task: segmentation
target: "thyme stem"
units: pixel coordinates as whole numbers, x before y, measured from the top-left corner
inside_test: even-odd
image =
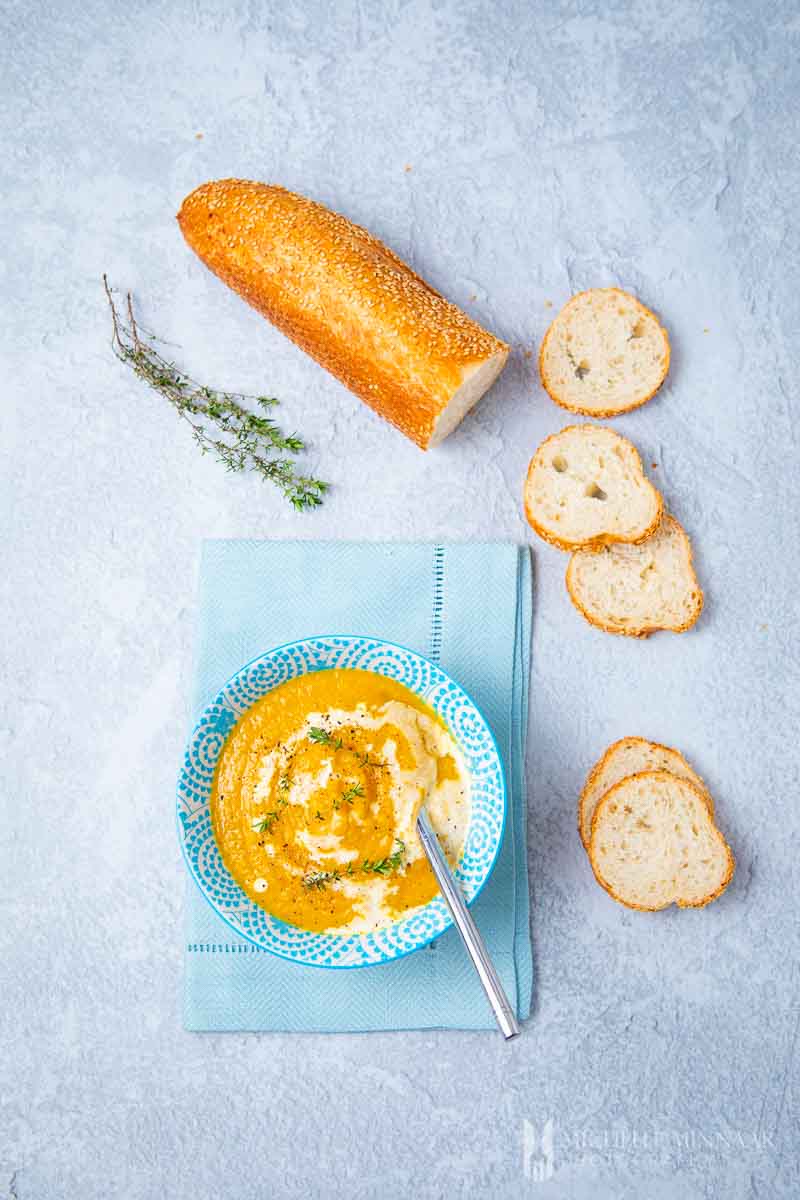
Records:
[[[131,367],[136,375],[165,397],[191,429],[193,437],[203,454],[211,453],[230,471],[236,472],[251,469],[276,486],[295,508],[302,511],[319,506],[329,486],[326,482],[296,472],[295,463],[286,455],[295,455],[305,448],[305,443],[296,433],[285,435],[271,417],[250,411],[243,402],[254,401],[265,414],[280,403],[273,397],[248,397],[241,393],[215,390],[195,383],[155,348],[156,337],[141,329],[134,316],[131,292],[126,293],[125,319],[117,308],[107,277],[103,274],[103,282],[112,317],[112,347],[117,358]]]
[[[399,869],[404,864],[405,844],[401,839],[395,838],[397,848],[394,853],[379,860],[364,859],[360,866],[354,869],[351,863],[345,872],[337,868],[327,871],[315,871],[305,875],[302,881],[303,886],[309,890],[324,890],[329,883],[336,882],[345,875],[350,876],[357,872],[384,876]]]

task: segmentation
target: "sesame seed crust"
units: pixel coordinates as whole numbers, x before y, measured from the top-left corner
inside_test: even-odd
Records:
[[[438,417],[474,369],[500,352],[504,359],[509,348],[439,294],[379,240],[344,217],[311,200],[277,186],[232,179],[203,183],[185,199],[177,218],[185,240],[207,267],[341,382],[425,450],[429,444]]]

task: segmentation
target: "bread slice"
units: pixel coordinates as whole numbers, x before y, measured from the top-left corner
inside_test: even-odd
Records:
[[[186,241],[207,267],[362,400],[425,450],[440,443],[491,386],[506,362],[510,348],[433,289],[382,242],[338,213],[280,187],[235,178],[202,184],[184,200],[177,219]]]
[[[645,403],[660,387],[668,371],[670,360],[670,346],[667,334],[653,313],[632,296],[616,288],[594,289],[577,294],[565,305],[546,332],[540,351],[539,364],[543,386],[557,404],[575,413],[606,418],[628,411]]]
[[[696,773],[678,750],[638,737],[626,737],[612,744],[590,771],[578,802],[578,829],[585,848],[589,849],[592,820],[597,805],[604,794],[621,780],[632,775],[648,771],[665,770],[694,784],[703,795],[710,817],[714,817],[713,801],[701,777]]]
[[[681,907],[702,907],[720,895],[732,878],[735,865],[733,855],[710,815],[702,792],[693,783],[665,771],[643,772],[623,779],[604,794],[593,815],[589,856],[597,880],[614,899],[630,908],[652,911],[662,909],[674,903]]]
[[[690,541],[679,521],[665,513],[657,530],[646,540],[635,545],[619,544],[581,549],[573,553],[566,571],[566,586],[573,604],[590,623],[610,633],[643,638],[658,630],[684,632],[696,623],[703,608],[704,597],[693,568]]]
[[[612,542],[635,543],[647,538],[659,524],[663,509],[663,498],[644,475],[641,459],[633,444],[612,430],[590,424],[570,426],[546,439],[537,450],[529,465],[524,498],[527,519],[539,536],[562,549],[569,549]]]

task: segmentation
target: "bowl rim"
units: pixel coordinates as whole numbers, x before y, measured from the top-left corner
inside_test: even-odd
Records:
[[[205,704],[186,739],[176,785],[176,822],[180,851],[189,876],[205,902],[232,932],[265,953],[300,966],[324,970],[357,970],[375,966],[384,966],[425,948],[452,928],[454,921],[448,909],[444,925],[424,940],[411,947],[389,957],[363,963],[341,963],[301,961],[292,955],[264,945],[254,937],[235,925],[212,901],[196,875],[186,849],[185,829],[180,815],[180,789],[185,770],[188,751],[200,729],[207,711],[219,702],[222,695],[236,679],[261,659],[281,651],[319,641],[364,641],[393,648],[415,657],[431,666],[462,693],[485,726],[499,766],[502,813],[499,835],[482,881],[472,897],[466,903],[471,907],[482,893],[493,872],[506,835],[508,816],[508,789],[504,759],[490,723],[469,692],[440,665],[427,656],[399,642],[366,634],[346,633],[320,633],[290,640],[262,651],[241,665],[217,690]],[[318,937],[350,939],[358,937],[359,933],[341,934],[316,933]],[[217,845],[220,861],[225,870],[246,897],[244,891],[228,870]],[[323,667],[318,670],[342,669],[369,670],[369,668],[337,668]],[[426,698],[404,683],[410,690],[427,704]],[[308,932],[288,922],[281,922],[289,927]],[[300,674],[316,673],[305,671]]]

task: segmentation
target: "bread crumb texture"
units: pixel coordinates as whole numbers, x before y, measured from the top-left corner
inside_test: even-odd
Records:
[[[679,907],[703,907],[719,896],[731,880],[735,866],[733,854],[713,820],[699,787],[664,770],[635,774],[620,781],[602,797],[593,815],[589,856],[597,880],[614,899],[628,907],[648,911],[663,909],[674,903]]]
[[[497,367],[484,375],[487,388],[505,363],[509,348],[435,291],[387,247],[362,228],[320,204],[277,186],[235,179],[203,183],[184,200],[177,220],[188,244],[214,273],[370,406],[425,449],[450,402],[482,365],[491,361]]]
[[[547,330],[540,349],[539,366],[543,387],[557,404],[575,413],[598,417],[611,417],[642,405],[659,389],[669,369],[670,347],[668,336],[655,315],[634,297],[616,288],[583,291],[568,301]]]
[[[652,534],[660,522],[663,510],[663,498],[645,476],[639,454],[631,442],[610,429],[590,424],[570,426],[546,439],[537,450],[529,465],[524,498],[526,518],[539,536],[563,550],[614,542],[633,543],[644,540]]]
[[[578,801],[578,829],[585,848],[589,849],[592,820],[598,802],[606,792],[624,778],[644,771],[667,770],[677,777],[689,780],[700,790],[712,819],[714,815],[713,801],[703,781],[678,750],[637,736],[622,738],[610,746],[590,771]]]
[[[655,532],[644,541],[634,545],[617,544],[577,550],[571,557],[566,574],[567,590],[574,605],[590,623],[609,633],[643,638],[660,629],[683,633],[695,624],[703,608],[704,597],[693,567],[691,544],[680,523],[669,514],[665,514]]]

